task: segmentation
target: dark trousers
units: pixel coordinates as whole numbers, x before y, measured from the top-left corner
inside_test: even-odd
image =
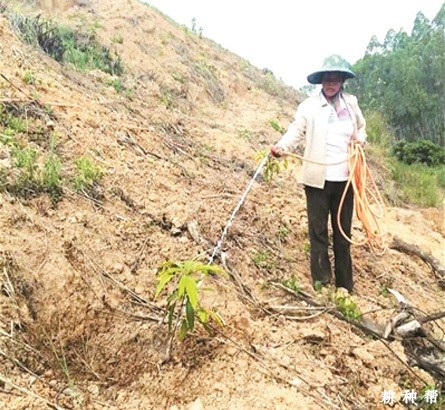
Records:
[[[326,181],[323,189],[321,189],[305,186],[309,230],[310,248],[310,264],[313,286],[317,281],[324,285],[329,284],[332,276],[331,270],[331,266],[328,254],[329,239],[328,236],[328,219],[330,213],[333,233],[333,241],[335,277],[335,283],[336,287],[343,287],[352,293],[353,287],[353,281],[352,262],[350,254],[350,243],[344,238],[339,229],[337,221],[337,215],[342,195],[347,182],[332,182]],[[351,235],[351,228],[353,209],[353,189],[349,187],[342,209],[340,217],[340,222],[343,230],[349,238]]]

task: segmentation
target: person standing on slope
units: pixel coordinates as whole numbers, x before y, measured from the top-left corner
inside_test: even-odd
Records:
[[[310,74],[307,79],[310,84],[321,84],[322,88],[320,92],[308,98],[299,105],[294,120],[277,144],[270,147],[271,155],[275,157],[284,157],[289,150],[302,151],[304,146],[304,157],[324,165],[303,161],[298,181],[304,185],[306,197],[310,245],[310,267],[313,287],[317,287],[317,283],[325,286],[330,284],[332,274],[328,251],[329,242],[328,233],[328,219],[330,213],[333,236],[335,285],[353,292],[353,273],[349,241],[343,237],[336,220],[340,201],[349,177],[348,149],[353,140],[363,146],[366,141],[365,121],[355,96],[343,93],[343,85],[346,79],[350,79],[355,77],[348,63],[339,55],[333,55],[326,58],[321,69]],[[353,209],[353,191],[350,185],[345,198],[340,217],[340,223],[346,235],[350,238]],[[326,165],[334,162],[337,165]]]

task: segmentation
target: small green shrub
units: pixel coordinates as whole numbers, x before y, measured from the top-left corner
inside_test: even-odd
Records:
[[[110,85],[114,88],[117,93],[120,94],[126,89],[121,79],[119,78],[118,78],[110,81],[109,84]]]
[[[210,324],[212,321],[219,325],[225,324],[216,310],[202,306],[200,294],[199,284],[207,275],[212,274],[223,273],[222,269],[215,265],[210,265],[191,260],[182,262],[174,262],[168,261],[162,264],[158,277],[158,282],[155,293],[155,297],[158,297],[172,282],[174,287],[170,287],[170,291],[167,296],[168,325],[169,331],[173,335],[177,332],[180,340],[184,340],[188,334],[194,330],[196,322],[200,323],[208,332],[211,332]],[[175,315],[177,321],[174,323]]]
[[[21,148],[15,145],[12,149],[11,154],[13,158],[13,165],[22,170],[19,176],[20,185],[26,186],[30,186],[34,185],[37,181],[37,172],[38,168],[37,163],[37,158],[38,152],[34,149],[28,147],[26,148]]]
[[[283,134],[285,131],[284,127],[281,126],[277,120],[273,119],[271,119],[270,121],[269,119],[269,124],[273,129],[281,134]]]
[[[30,17],[15,13],[10,15],[9,19],[12,26],[20,35],[26,43],[39,45],[42,50],[57,61],[62,62],[68,62],[74,65],[78,69],[84,71],[95,69],[101,70],[112,75],[121,75],[123,72],[123,67],[120,58],[113,56],[109,48],[98,43],[96,37],[93,33],[83,30],[79,31],[75,31],[66,26],[58,25],[52,21],[48,20],[42,20],[40,15],[36,17]]]
[[[64,61],[71,63],[78,69],[82,71],[86,71],[94,69],[98,69],[112,75],[123,75],[123,66],[119,57],[115,58],[112,54],[109,48],[98,43],[94,35],[84,31],[76,32],[67,27],[60,26],[59,30],[59,34],[65,50]]]
[[[274,175],[278,175],[281,171],[282,167],[287,170],[289,163],[287,159],[281,160],[269,155],[269,150],[264,150],[257,152],[256,157],[257,161],[262,161],[267,154],[268,157],[263,169],[263,177],[266,182],[271,182],[274,176]]]
[[[36,78],[33,72],[32,72],[28,70],[23,74],[22,79],[25,83],[31,85],[35,85],[36,83]]]
[[[359,308],[351,295],[347,294],[340,289],[338,289],[332,296],[332,300],[336,305],[339,311],[348,319],[352,320],[359,321],[362,315],[362,314]]]
[[[411,142],[409,142],[402,140],[393,145],[393,152],[397,159],[407,164],[421,163],[430,166],[437,166],[445,164],[445,153],[444,148],[436,144],[429,140],[422,140]]]

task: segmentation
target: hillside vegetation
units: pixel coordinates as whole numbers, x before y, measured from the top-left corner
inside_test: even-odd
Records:
[[[180,26],[151,7],[133,0],[56,0],[36,2],[0,1],[0,231],[0,407],[7,409],[280,409],[351,409],[386,408],[381,399],[385,389],[396,392],[395,409],[404,408],[403,391],[412,389],[420,392],[442,389],[443,331],[445,324],[440,315],[422,322],[423,335],[406,341],[395,333],[386,339],[363,328],[365,322],[386,326],[402,309],[422,320],[445,310],[442,273],[420,258],[393,248],[378,256],[367,246],[353,247],[356,293],[353,297],[329,289],[319,293],[310,288],[306,213],[303,189],[294,180],[300,164],[293,162],[269,182],[259,177],[223,243],[224,260],[216,259],[215,275],[206,271],[208,258],[220,238],[229,217],[258,166],[257,154],[277,141],[304,97],[273,76],[188,28]],[[440,208],[414,209],[388,205],[385,223],[389,244],[396,235],[443,264],[444,225]],[[168,310],[174,300],[178,301],[170,321],[175,327],[184,311],[189,332],[170,336]],[[175,294],[174,280],[161,287],[157,277],[174,273],[186,277]],[[374,160],[372,166],[380,185],[385,185],[384,168]],[[403,309],[389,290],[394,288],[410,301]],[[426,351],[435,356],[433,361],[420,362],[418,354]],[[361,240],[365,234],[354,220],[354,236]],[[194,289],[193,277],[203,278],[202,285]],[[429,408],[440,408],[440,401]]]

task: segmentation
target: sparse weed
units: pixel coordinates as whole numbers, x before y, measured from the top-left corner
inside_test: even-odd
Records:
[[[22,79],[25,83],[31,85],[35,85],[36,83],[36,78],[33,72],[28,70],[23,74]]]
[[[173,335],[177,332],[179,339],[184,340],[188,334],[194,330],[196,321],[200,323],[206,331],[211,332],[210,323],[213,322],[219,325],[225,324],[216,310],[202,306],[199,291],[199,284],[207,275],[212,274],[223,273],[222,269],[215,265],[210,265],[191,260],[182,262],[165,262],[160,269],[155,295],[156,298],[166,289],[168,285],[174,282],[174,284],[167,296],[168,323],[169,333]]]
[[[51,198],[53,205],[57,204],[61,197],[62,193],[61,163],[59,158],[56,154],[52,153],[47,159],[44,165],[43,173],[42,184],[44,188],[49,194]]]
[[[305,240],[303,243],[302,248],[303,248],[303,252],[308,255],[310,252],[311,247],[310,242],[309,240]]]
[[[293,275],[290,279],[286,279],[282,281],[283,286],[284,286],[292,290],[297,293],[301,291],[301,287],[298,280],[299,279],[294,276]]]
[[[214,67],[209,64],[206,61],[202,60],[195,63],[192,68],[192,74],[195,79],[202,79],[206,82],[205,87],[207,93],[213,101],[217,104],[222,104],[226,97],[226,93],[224,87],[215,71]]]
[[[444,166],[437,168],[437,181],[440,188],[445,189],[445,166]]]
[[[108,84],[113,87],[118,94],[120,94],[126,89],[124,85],[122,80],[120,78],[116,78],[116,79],[111,80]]]
[[[161,102],[165,105],[167,109],[171,109],[174,106],[175,102],[175,96],[171,89],[169,87],[162,84],[160,87],[160,98]]]
[[[282,225],[280,225],[278,229],[278,238],[281,243],[286,242],[288,236],[290,232],[290,231],[286,226]]]
[[[275,267],[275,263],[271,260],[271,255],[269,251],[268,250],[264,250],[262,251],[254,251],[252,258],[253,261],[258,268],[269,270],[273,269]]]
[[[104,173],[100,167],[93,163],[91,159],[87,157],[80,157],[76,162],[76,174],[73,181],[74,189],[77,192],[84,191],[92,187],[99,182],[99,180],[103,177]]]
[[[248,130],[250,129],[243,128],[243,129],[238,130],[238,132],[237,132],[239,137],[248,141],[251,141],[253,134],[252,136],[252,131]]]
[[[18,186],[24,189],[34,187],[38,183],[37,178],[37,172],[38,168],[37,163],[37,158],[38,152],[34,149],[28,147],[24,148],[21,148],[17,146],[13,146],[11,152],[14,162],[12,164],[21,170],[18,180]]]
[[[389,286],[387,284],[383,284],[380,286],[379,295],[380,295],[384,297],[388,297],[389,295],[389,290],[388,292]]]
[[[122,35],[123,34],[117,33],[116,34],[112,36],[111,41],[112,43],[119,44],[123,44],[124,40],[124,39]]]
[[[3,136],[11,137],[17,135],[15,134],[24,133],[28,131],[28,125],[27,121],[22,119],[19,117],[9,114],[11,113],[6,113],[4,109],[0,108],[0,123],[4,128],[2,132]]]

